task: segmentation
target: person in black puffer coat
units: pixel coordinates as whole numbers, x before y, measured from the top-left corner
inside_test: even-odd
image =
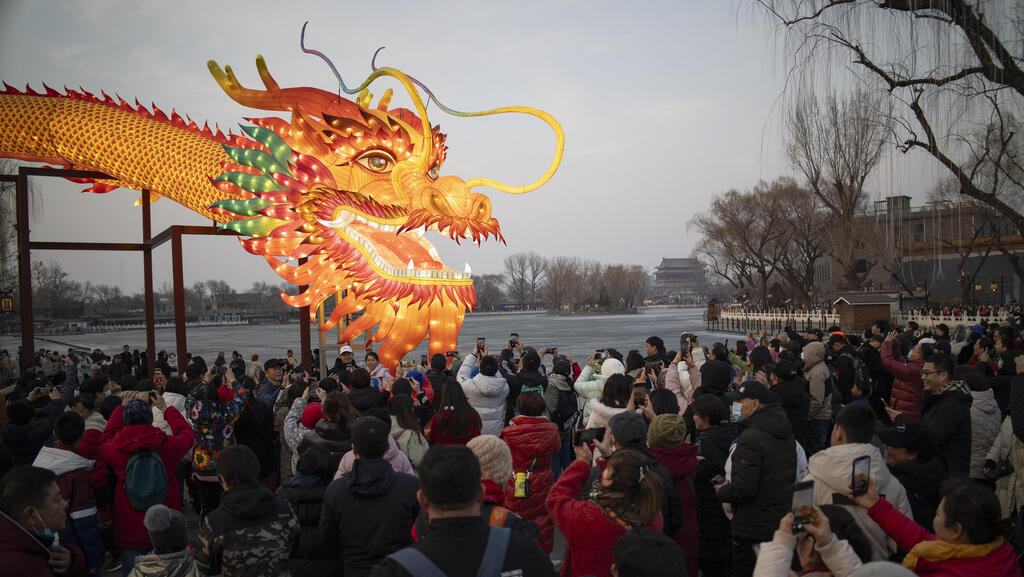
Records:
[[[323,419],[316,423],[313,430],[304,436],[297,447],[299,454],[303,453],[305,449],[312,445],[320,445],[326,447],[330,453],[330,465],[332,473],[337,470],[343,456],[352,449],[351,424],[358,418],[359,414],[352,406],[347,395],[339,391],[328,394],[322,406]]]
[[[935,354],[926,358],[922,371],[922,379],[926,392],[922,407],[921,422],[926,425],[939,453],[944,456],[948,465],[948,475],[969,476],[971,453],[972,449],[970,408],[974,400],[964,381],[952,381],[953,363],[952,358],[943,354]],[[894,414],[894,420],[899,424],[901,417]]]
[[[437,412],[440,401],[441,390],[443,386],[453,375],[447,369],[447,357],[441,353],[436,353],[430,357],[430,367],[424,374],[424,380],[429,383],[432,390],[432,397],[431,404],[434,412]]]
[[[716,486],[716,493],[720,501],[732,504],[733,516],[732,523],[733,575],[752,575],[756,559],[753,545],[771,540],[780,518],[790,511],[792,504],[793,485],[796,480],[796,447],[791,427],[777,396],[759,382],[747,381],[734,393],[729,393],[733,403],[732,415],[738,416],[739,439],[731,458],[730,480]]]
[[[352,388],[348,393],[349,400],[354,408],[361,412],[374,407],[383,406],[382,396],[379,390],[372,385],[369,372],[362,368],[355,368],[350,371],[349,378],[349,384]]]
[[[298,471],[296,475],[285,480],[277,491],[277,495],[289,501],[299,524],[299,535],[291,555],[290,564],[292,577],[327,577],[341,574],[336,562],[336,553],[333,545],[322,539],[318,527],[325,493],[328,485],[332,479],[334,470],[330,468],[330,451],[323,445],[312,445],[300,456],[297,466]]]
[[[32,389],[26,399],[15,402],[7,410],[8,421],[0,430],[3,444],[10,450],[14,465],[31,465],[43,445],[52,435],[54,422],[67,405],[59,396],[60,392],[55,388],[48,398],[46,392],[40,389]],[[33,403],[38,399],[48,399],[47,404],[40,409],[33,408]]]
[[[712,358],[706,361],[700,370],[701,376],[701,388],[703,393],[717,395],[728,405],[724,396],[731,382],[731,367],[727,361],[729,353],[727,347],[717,342],[712,349]]]
[[[524,347],[524,352],[521,357],[521,368],[516,372],[511,362],[511,349],[502,350],[502,361],[498,366],[508,385],[509,392],[505,402],[505,409],[504,425],[507,426],[516,413],[515,408],[520,394],[525,391],[537,391],[543,398],[548,383],[547,376],[540,372],[541,359],[536,350],[531,347]]]
[[[935,451],[934,444],[927,427],[918,421],[908,420],[901,422],[902,426],[878,430],[877,435],[885,447],[885,462],[892,474],[904,488],[915,522],[933,533],[933,519],[942,497],[938,480],[946,478],[946,465],[942,456]]]
[[[236,443],[250,447],[257,456],[260,464],[260,478],[264,479],[276,471],[278,465],[273,445],[275,435],[274,428],[274,415],[271,407],[254,396],[256,382],[250,377],[243,375],[240,381],[243,387],[248,389],[250,393],[234,425],[234,434]]]
[[[810,404],[809,386],[807,380],[803,378],[795,365],[791,361],[779,359],[781,360],[774,366],[770,377],[771,391],[778,396],[792,428],[795,440],[806,449],[807,443],[805,434]]]
[[[724,403],[716,395],[701,395],[690,406],[693,412],[697,433],[696,440],[698,457],[694,482],[695,504],[698,522],[700,571],[706,577],[726,577],[730,574],[731,546],[731,525],[714,490],[711,479],[718,475],[725,476],[724,466],[728,457],[730,448],[737,435],[735,426],[728,421],[729,412]]]

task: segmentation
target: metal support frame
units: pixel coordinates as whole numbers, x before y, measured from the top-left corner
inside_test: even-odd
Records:
[[[231,236],[236,233],[221,230],[214,226],[172,225],[153,237],[150,205],[151,191],[142,190],[142,243],[76,242],[58,242],[30,241],[28,180],[30,176],[116,180],[106,174],[92,171],[31,167],[19,167],[18,175],[0,175],[0,181],[16,182],[16,228],[17,232],[21,346],[24,360],[34,357],[34,321],[32,302],[31,250],[111,251],[134,251],[143,253],[147,360],[148,373],[151,378],[156,363],[155,314],[152,250],[171,240],[175,335],[179,376],[185,372],[187,344],[185,321],[182,235],[216,235]],[[300,311],[300,336],[302,363],[308,373],[311,369],[310,326],[309,307],[302,307]]]

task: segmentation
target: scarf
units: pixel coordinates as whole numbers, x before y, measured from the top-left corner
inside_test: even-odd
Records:
[[[958,545],[939,540],[923,541],[914,546],[904,559],[902,565],[910,569],[916,568],[919,559],[934,562],[953,559],[985,557],[1002,545],[1004,541],[1002,537],[997,537],[995,541],[985,544],[974,544]]]
[[[628,530],[642,525],[635,519],[635,507],[629,505],[623,502],[623,494],[616,492],[611,492],[607,490],[602,486],[598,482],[588,495],[588,500],[602,510],[612,521]]]
[[[970,396],[970,391],[967,385],[964,381],[956,380],[958,381],[952,381],[946,384],[937,394],[944,394],[948,392],[955,391],[959,391],[965,395]]]

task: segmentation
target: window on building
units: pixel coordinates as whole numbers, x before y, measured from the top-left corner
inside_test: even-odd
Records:
[[[917,242],[924,241],[924,223],[914,223],[913,226],[913,240]]]

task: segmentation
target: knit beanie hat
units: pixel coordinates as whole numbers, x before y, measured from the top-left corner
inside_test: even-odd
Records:
[[[171,509],[159,503],[149,508],[144,517],[144,524],[147,529],[155,551],[159,553],[165,553],[181,551],[187,548],[188,544],[187,528],[185,518],[182,513]]]
[[[623,364],[615,358],[607,358],[602,361],[601,368],[601,374],[604,376],[609,376],[615,374],[624,374],[625,370]]]
[[[552,373],[559,374],[568,377],[571,373],[571,365],[568,360],[558,357],[554,359],[552,366]]]
[[[635,449],[638,448],[644,448],[647,440],[648,427],[644,417],[633,411],[625,411],[615,415],[609,420],[608,425],[618,447]]]
[[[153,421],[153,417],[152,408],[150,404],[140,399],[133,399],[123,406],[123,422],[125,426],[138,425],[151,425]]]
[[[656,416],[650,423],[647,434],[647,438],[648,446],[654,448],[664,448],[680,446],[684,441],[687,430],[684,418],[680,415],[676,414],[662,414]]]
[[[466,445],[477,457],[480,463],[482,478],[491,480],[502,487],[512,475],[513,465],[511,451],[505,442],[495,435],[480,435],[470,440]]]
[[[301,415],[301,422],[304,427],[308,429],[313,429],[317,423],[323,418],[322,407],[322,403],[311,403],[306,406]]]

